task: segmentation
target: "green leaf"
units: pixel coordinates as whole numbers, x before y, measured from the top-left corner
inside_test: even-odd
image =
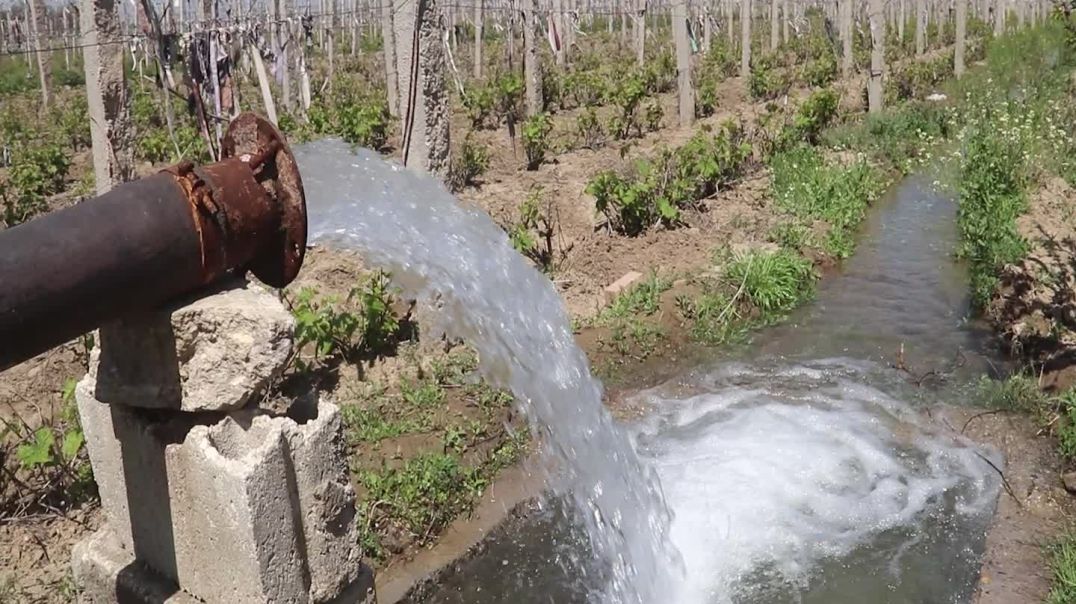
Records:
[[[68,378],[65,382],[62,389],[61,394],[62,401],[66,403],[73,401],[76,387],[78,382],[73,378]]]
[[[50,464],[54,461],[53,456],[52,449],[55,443],[55,438],[53,432],[48,427],[43,427],[34,432],[34,442],[20,444],[16,452],[17,457],[24,467],[31,468],[40,465]]]
[[[81,449],[84,442],[84,433],[80,430],[72,430],[65,433],[61,449],[61,453],[65,461],[69,461],[75,458]]]

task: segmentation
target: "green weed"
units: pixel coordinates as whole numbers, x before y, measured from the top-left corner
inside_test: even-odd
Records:
[[[804,146],[776,154],[770,162],[773,173],[772,185],[775,198],[782,209],[800,218],[826,221],[830,228],[823,245],[824,249],[838,258],[848,257],[854,249],[854,232],[861,221],[869,204],[880,194],[883,184],[878,174],[862,160],[846,167],[826,161],[818,150]]]
[[[473,141],[469,134],[452,157],[447,179],[448,186],[453,192],[457,192],[468,186],[473,186],[477,178],[486,172],[489,166],[489,152],[485,147]]]
[[[1051,589],[1046,600],[1046,604],[1071,604],[1076,602],[1076,534],[1070,531],[1061,536],[1056,542],[1047,548],[1050,569],[1052,574]]]
[[[392,295],[389,289],[389,274],[378,271],[365,278],[350,292],[343,304],[331,296],[320,296],[314,288],[304,287],[288,302],[296,321],[295,338],[297,352],[310,345],[315,363],[325,358],[335,357],[350,358],[359,355],[380,354],[393,347],[401,334],[401,325],[391,307]],[[301,371],[310,365],[298,355],[295,360]]]
[[[994,380],[983,376],[978,385],[978,394],[983,405],[992,408],[1016,411],[1038,413],[1047,406],[1048,398],[1042,391],[1036,379],[1027,375],[1019,373],[1011,376],[1004,380]]]
[[[613,301],[599,316],[599,320],[606,320],[643,315],[652,315],[659,309],[661,295],[671,287],[671,280],[660,276],[656,273],[651,273],[649,276],[626,291],[617,296]]]
[[[523,123],[522,132],[522,139],[526,160],[526,166],[528,170],[535,170],[544,162],[549,146],[549,135],[552,130],[552,121],[546,113],[539,113],[529,118]]]
[[[517,251],[531,260],[544,272],[551,272],[555,267],[556,254],[555,249],[555,236],[558,228],[555,209],[551,200],[542,201],[542,190],[538,188],[531,192],[521,206],[519,220],[507,228],[511,244]]]
[[[782,249],[775,252],[757,251],[737,256],[725,269],[725,277],[730,285],[736,284],[746,298],[765,316],[780,315],[786,313],[812,295],[816,275],[811,262],[794,252]]]

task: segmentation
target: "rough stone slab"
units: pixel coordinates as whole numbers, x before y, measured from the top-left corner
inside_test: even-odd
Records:
[[[641,273],[634,271],[629,271],[613,283],[607,286],[604,291],[606,303],[610,303],[618,296],[644,277]]]
[[[78,601],[83,604],[112,604],[119,602],[126,604],[198,604],[199,601],[182,591],[172,582],[151,571],[143,565],[137,562],[131,553],[121,547],[107,526],[100,529],[75,545],[72,551],[72,569],[75,580],[81,589]]]
[[[104,402],[135,407],[189,411],[227,411],[241,408],[262,392],[284,369],[293,348],[294,318],[277,298],[259,286],[239,281],[230,284],[230,288],[196,300],[102,326],[99,332],[99,344],[91,360],[90,373],[97,376],[95,399]]]
[[[213,602],[335,602],[365,580],[358,542],[354,493],[348,481],[343,449],[343,427],[337,407],[327,403],[316,404],[303,418],[272,417],[253,411],[234,412],[226,416],[137,409],[101,403],[93,398],[94,379],[87,375],[76,388],[76,398],[106,518],[120,548],[202,600]]]

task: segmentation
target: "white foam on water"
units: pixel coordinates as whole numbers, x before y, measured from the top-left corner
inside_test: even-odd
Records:
[[[983,455],[1000,467],[1000,459],[967,440],[927,423],[907,405],[864,383],[858,370],[827,360],[813,365],[786,365],[763,369],[737,365],[724,366],[696,380],[698,393],[682,400],[665,398],[656,391],[644,394],[657,409],[638,435],[644,456],[655,464],[674,518],[670,537],[684,557],[688,577],[670,601],[689,603],[733,601],[735,588],[749,588],[752,574],[762,567],[775,571],[790,583],[804,585],[819,564],[865,546],[887,530],[912,529],[895,556],[915,543],[926,519],[943,508],[958,518],[986,520],[992,514],[1000,480]],[[900,573],[897,562],[889,572]]]

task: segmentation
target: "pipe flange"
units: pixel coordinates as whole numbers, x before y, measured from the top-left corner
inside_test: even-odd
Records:
[[[280,212],[279,231],[272,244],[254,258],[248,267],[260,281],[274,287],[284,287],[296,277],[302,265],[306,250],[307,222],[304,188],[297,165],[284,137],[271,123],[257,115],[249,112],[240,115],[232,121],[222,142],[222,159],[235,157],[251,165],[257,181],[264,187]]]

